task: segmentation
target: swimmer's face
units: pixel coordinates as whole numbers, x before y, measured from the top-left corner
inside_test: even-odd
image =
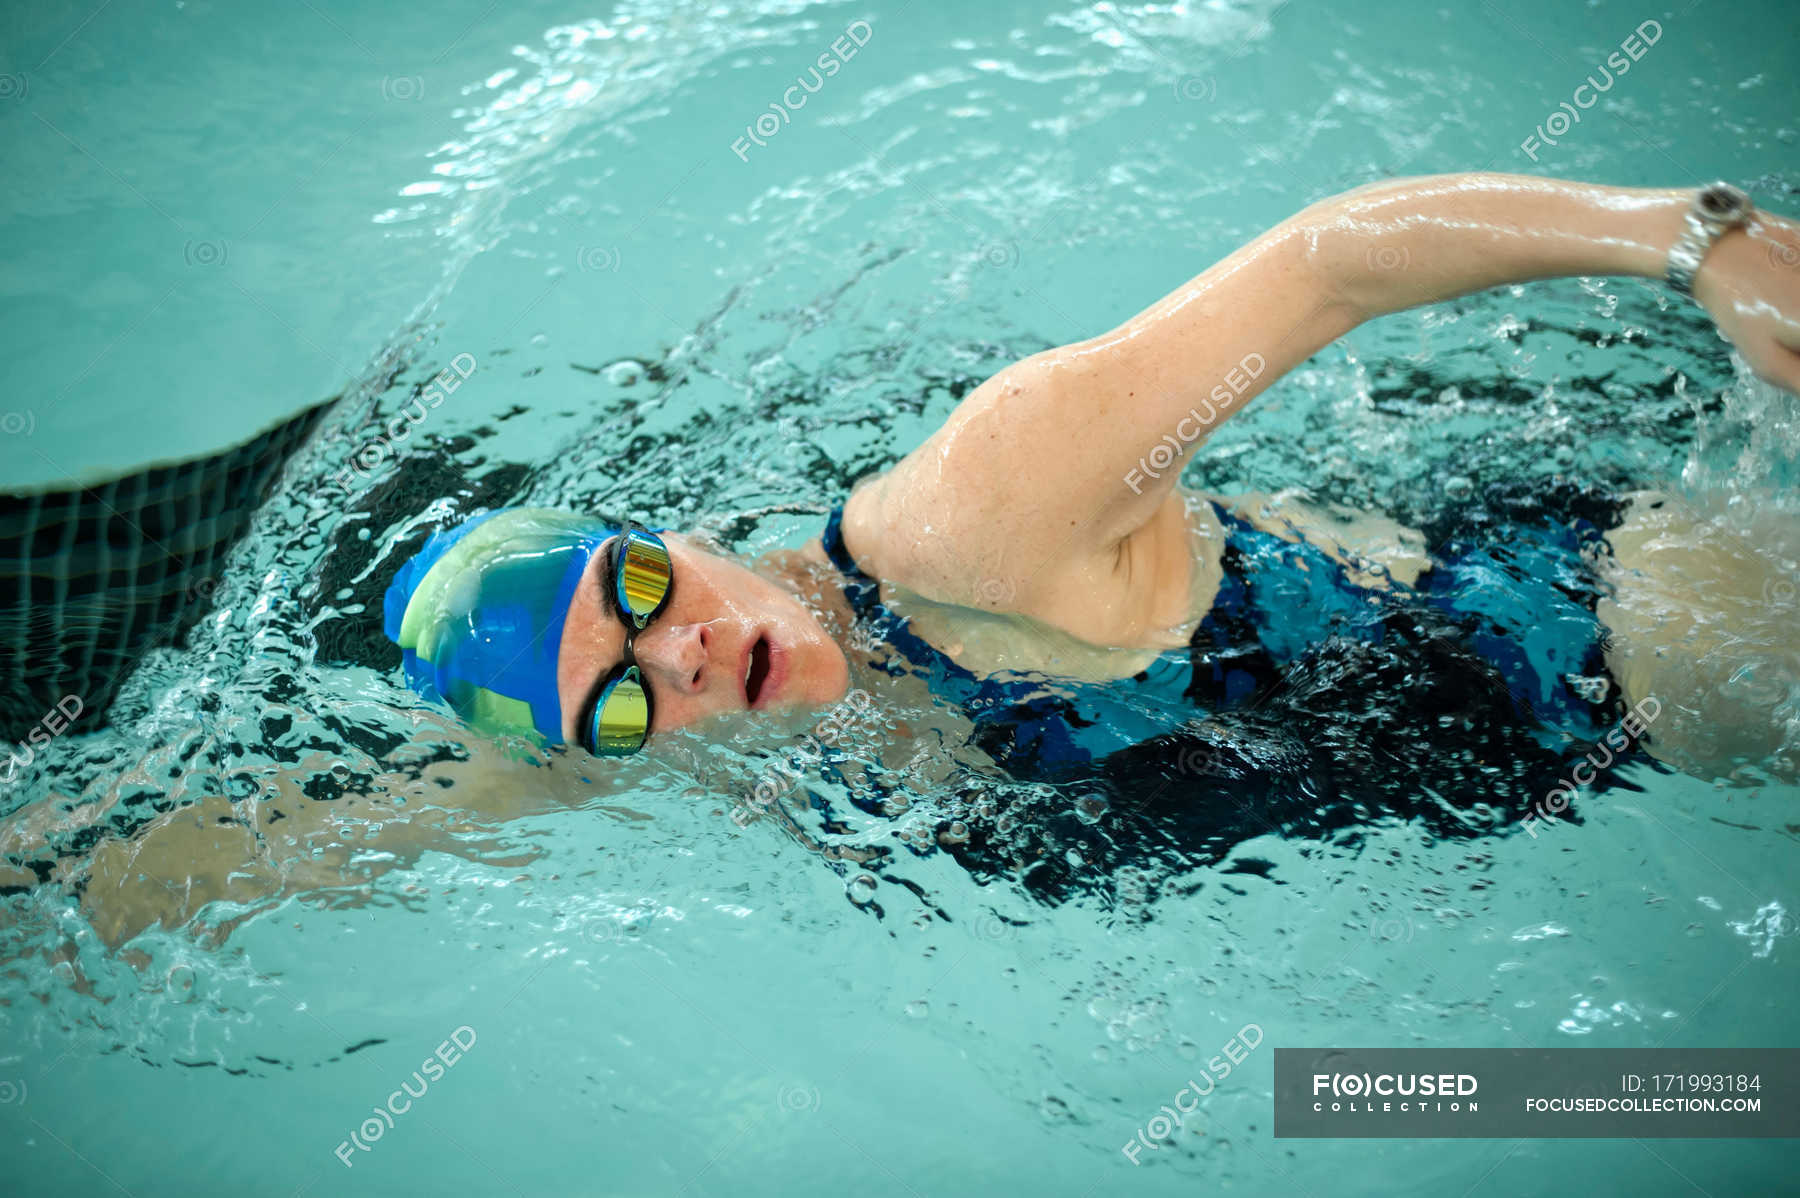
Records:
[[[791,592],[732,561],[700,549],[676,534],[662,533],[671,561],[673,587],[668,605],[633,639],[634,656],[653,696],[652,735],[724,713],[824,706],[840,699],[848,689],[848,666],[843,653],[810,611]],[[569,606],[559,653],[557,677],[565,742],[579,745],[576,724],[597,683],[621,662],[626,629],[609,596],[609,544],[595,552]]]

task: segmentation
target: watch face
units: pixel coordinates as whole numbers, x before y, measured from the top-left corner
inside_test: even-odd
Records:
[[[1750,207],[1748,196],[1737,188],[1722,184],[1716,184],[1706,188],[1699,194],[1698,205],[1701,215],[1708,220],[1724,222],[1742,221],[1748,214]]]

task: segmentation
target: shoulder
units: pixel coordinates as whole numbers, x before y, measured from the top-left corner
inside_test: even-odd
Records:
[[[1191,604],[1194,558],[1187,512],[1180,498],[1173,495],[1153,519],[1127,538],[1102,539],[1080,523],[1042,513],[1026,513],[1045,524],[1032,536],[1019,536],[1000,523],[981,524],[983,505],[944,506],[940,496],[915,496],[892,473],[867,480],[847,500],[841,525],[845,548],[868,575],[934,602],[1028,618],[1096,645],[1136,645],[1181,620]],[[1047,548],[1040,540],[1048,532],[1057,543]]]

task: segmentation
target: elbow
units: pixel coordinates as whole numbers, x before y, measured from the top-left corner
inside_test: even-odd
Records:
[[[1321,321],[1337,329],[1338,336],[1386,310],[1386,287],[1392,280],[1386,277],[1405,267],[1411,257],[1403,242],[1381,236],[1346,207],[1328,203],[1311,207],[1294,220],[1291,271],[1301,286],[1318,297]]]

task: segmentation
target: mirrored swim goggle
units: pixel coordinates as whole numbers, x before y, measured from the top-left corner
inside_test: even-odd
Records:
[[[672,589],[672,568],[666,544],[653,533],[628,526],[612,543],[606,565],[607,589],[626,630],[620,663],[602,681],[584,709],[577,730],[584,748],[599,756],[625,756],[636,752],[645,744],[652,722],[654,701],[634,656],[634,636],[666,608]]]

